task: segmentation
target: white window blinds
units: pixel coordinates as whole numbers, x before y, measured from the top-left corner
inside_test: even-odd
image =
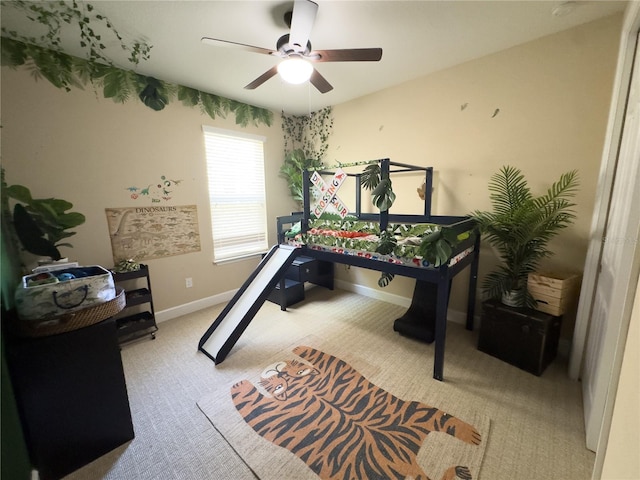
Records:
[[[203,126],[206,153],[214,255],[214,262],[236,259],[261,253],[267,250],[266,207],[264,169],[263,137],[239,133]]]

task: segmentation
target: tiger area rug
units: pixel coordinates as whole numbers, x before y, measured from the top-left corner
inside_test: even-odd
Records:
[[[231,367],[226,386],[198,402],[198,407],[260,480],[340,479],[395,480],[478,480],[491,420],[484,415],[464,409],[457,411],[455,398],[449,398],[440,391],[433,395],[428,389],[443,383],[432,379],[430,371],[411,362],[403,364],[400,356],[358,358],[346,345],[330,345],[311,334],[298,344],[269,358],[262,352],[237,351],[234,361],[247,369],[241,372]]]

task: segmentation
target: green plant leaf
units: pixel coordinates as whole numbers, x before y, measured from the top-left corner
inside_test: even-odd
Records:
[[[15,238],[21,243],[24,249],[34,254],[50,256],[56,259],[60,258],[57,248],[61,239],[75,235],[75,232],[70,232],[65,230],[78,226],[86,221],[85,216],[77,212],[66,212],[72,208],[73,204],[65,200],[55,198],[33,199],[29,189],[21,185],[7,186],[4,176],[4,169],[2,169],[2,192],[3,216],[9,215],[12,220],[9,224],[11,228],[10,238],[15,234]],[[9,197],[17,202],[11,215],[8,202]]]
[[[387,178],[381,180],[372,192],[373,197],[374,196],[381,196],[386,193],[386,191],[390,188],[391,184],[391,181]]]
[[[271,126],[273,119],[273,112],[265,108],[256,107],[252,106],[252,110],[253,114],[254,124],[259,125],[261,122],[267,126]]]
[[[202,111],[214,119],[218,116],[224,117],[225,112],[222,107],[222,102],[221,97],[212,94],[201,92],[200,99],[200,103]]]
[[[35,47],[30,47],[29,52],[32,60],[37,67],[40,74],[55,86],[59,88],[64,88],[68,90],[70,85],[77,85],[78,82],[74,79],[73,69],[73,65],[69,56],[61,53]]]
[[[11,198],[23,203],[28,204],[32,202],[32,198],[30,190],[26,187],[21,185],[12,185],[5,188],[5,193]]]
[[[2,2],[2,8],[11,7],[24,14],[27,19],[40,24],[39,27],[44,27],[44,32],[37,38],[20,35],[16,32],[7,32],[14,38],[29,44],[46,44],[54,50],[59,50],[61,42],[62,23],[78,27],[80,39],[79,44],[83,49],[89,61],[112,64],[103,52],[106,47],[102,39],[103,34],[97,34],[95,31],[107,29],[104,34],[111,34],[117,39],[121,48],[129,53],[129,60],[137,66],[140,58],[148,59],[151,47],[144,42],[136,41],[131,45],[125,43],[113,25],[105,16],[93,12],[93,6],[87,3],[74,1],[70,2],[59,1],[53,2],[35,2],[20,0],[15,0],[10,2]]]
[[[0,55],[1,65],[4,66],[16,67],[24,64],[29,57],[27,47],[24,43],[14,40],[5,36],[3,36],[0,43],[1,51]],[[3,26],[3,32],[5,30]]]
[[[49,198],[47,199],[36,199],[31,202],[29,206],[35,210],[38,211],[50,212],[53,216],[64,214],[64,212],[72,208],[73,208],[73,204],[65,200],[53,198]]]
[[[436,252],[436,257],[435,266],[438,267],[446,263],[451,256],[452,252],[452,249],[448,242],[443,238],[435,242]]]
[[[44,78],[58,88],[69,90],[71,86],[82,89],[89,82],[102,89],[104,97],[122,103],[138,95],[145,105],[155,110],[163,109],[174,94],[187,106],[200,105],[201,110],[213,118],[224,117],[226,113],[234,109],[239,109],[238,124],[245,126],[251,123],[256,125],[263,124],[271,126],[274,113],[266,109],[231,101],[225,98],[181,86],[159,81],[159,86],[153,84],[145,91],[149,84],[145,77],[130,70],[119,69],[111,65],[102,64],[71,56],[9,38],[3,37],[1,44],[2,48],[2,64],[13,67],[25,65],[36,79]]]
[[[318,170],[324,168],[323,160],[328,146],[328,139],[333,127],[333,120],[330,106],[319,111],[306,115],[288,115],[282,114],[282,128],[284,135],[285,156],[284,167],[280,169],[280,175],[286,179],[293,198],[302,204],[302,179],[301,170]],[[254,118],[264,118],[264,123],[271,124],[272,112],[254,107]],[[296,152],[293,157],[289,156],[291,152]]]
[[[386,211],[390,209],[395,200],[396,196],[392,189],[391,179],[386,178],[381,180],[377,187],[376,187],[372,193],[372,200],[374,205],[381,211]]]
[[[529,190],[526,180],[520,171],[513,167],[505,166],[492,176],[489,185],[490,196],[493,211],[475,211],[472,215],[484,237],[497,251],[503,263],[498,269],[486,276],[483,285],[484,292],[491,298],[500,298],[502,294],[514,290],[523,290],[522,294],[517,297],[522,306],[532,305],[533,300],[527,289],[527,275],[536,271],[541,260],[553,254],[548,247],[549,241],[575,220],[574,204],[570,199],[575,195],[578,185],[577,171],[568,172],[562,175],[558,181],[554,182],[544,195],[534,197]]]
[[[103,77],[103,94],[105,98],[110,98],[119,103],[123,103],[128,100],[131,92],[128,79],[124,70],[122,70],[115,68],[108,68]]]
[[[379,185],[380,181],[380,165],[376,163],[367,166],[363,171],[361,175],[361,183],[363,187],[368,190],[374,190]]]
[[[183,103],[183,105],[192,107],[197,105],[200,100],[200,91],[188,87],[182,86],[178,86],[178,91],[177,95],[178,99]]]
[[[85,223],[86,218],[83,214],[76,212],[69,212],[58,216],[58,221],[61,227],[65,229],[74,228]],[[71,236],[77,232],[69,232]]]
[[[32,218],[25,208],[20,204],[15,204],[13,217],[15,230],[18,237],[24,248],[31,253],[38,255],[42,255],[51,257],[55,260],[59,260],[61,257],[60,253],[51,240],[44,238],[44,234],[37,224]]]
[[[163,110],[168,101],[167,97],[164,91],[164,87],[161,81],[158,80],[153,77],[145,77],[145,84],[143,89],[139,92],[139,97],[145,105],[154,110],[157,111]]]
[[[452,256],[454,247],[460,242],[456,233],[451,228],[443,226],[438,230],[423,235],[422,240],[418,249],[418,254],[436,267],[446,264]]]
[[[237,125],[241,125],[242,127],[246,127],[250,122],[253,118],[253,114],[252,107],[246,104],[242,104],[238,102],[234,105],[234,110],[236,119],[235,120]]]
[[[377,247],[375,251],[384,255],[388,255],[392,253],[396,247],[397,241],[392,233],[388,231],[380,232],[380,239]]]
[[[301,204],[304,197],[303,193],[302,176],[303,171],[308,170],[319,170],[325,167],[322,162],[312,158],[307,158],[303,149],[295,149],[286,154],[283,164],[280,168],[279,172],[281,176],[287,180],[290,193],[293,198]]]

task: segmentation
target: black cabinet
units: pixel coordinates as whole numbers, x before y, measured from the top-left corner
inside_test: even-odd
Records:
[[[302,283],[307,282],[333,290],[334,280],[333,263],[322,261],[310,257],[302,256],[294,260],[287,273],[291,278]]]
[[[96,324],[66,333],[38,338],[7,338],[6,347],[8,364],[31,461],[43,480],[58,479],[85,465],[135,437],[114,320],[108,319]]]
[[[149,335],[154,339],[155,333],[158,329],[155,318],[149,271],[148,265],[140,264],[139,270],[124,272],[112,272],[114,281],[118,287],[124,288],[126,297],[126,307],[116,318],[118,337],[121,344]],[[138,282],[145,283],[141,287]]]
[[[491,300],[483,303],[483,310],[479,338],[478,349],[522,369],[539,376],[554,359],[557,353],[562,317],[553,315],[530,309],[509,307],[495,300]]]
[[[281,291],[282,283],[278,283],[267,299],[272,302],[280,305],[283,309],[305,299],[304,288],[304,284],[307,282],[333,290],[334,286],[334,264],[331,262],[321,261],[314,258],[303,256],[298,256],[292,263],[285,274],[284,283],[284,296]]]

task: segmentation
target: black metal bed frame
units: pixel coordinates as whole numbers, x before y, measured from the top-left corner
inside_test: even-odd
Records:
[[[459,234],[476,228],[476,234],[460,242],[454,250],[452,257],[473,246],[473,253],[466,256],[452,266],[445,264],[436,268],[422,268],[385,262],[352,255],[347,255],[303,247],[303,255],[324,261],[345,264],[408,277],[437,284],[434,361],[433,379],[443,381],[447,308],[452,279],[470,265],[470,272],[467,308],[466,329],[473,330],[477,278],[479,261],[480,237],[474,222],[470,217],[458,216],[440,216],[431,214],[431,198],[433,175],[433,167],[420,167],[390,161],[388,158],[379,160],[383,178],[393,173],[425,171],[425,188],[424,215],[410,215],[392,214],[387,210],[378,214],[362,213],[361,208],[362,194],[361,174],[346,174],[356,179],[356,211],[351,214],[362,220],[379,222],[381,231],[386,229],[389,223],[433,223],[449,227]],[[286,226],[301,222],[301,232],[305,233],[309,226],[311,203],[310,193],[311,185],[309,172],[305,171],[303,175],[304,211],[277,218],[278,242],[283,243]],[[319,174],[334,174],[329,170],[321,170]]]

